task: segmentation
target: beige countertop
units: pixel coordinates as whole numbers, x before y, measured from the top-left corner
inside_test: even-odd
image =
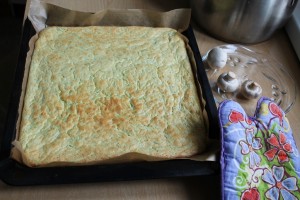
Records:
[[[98,199],[162,199],[166,200],[183,199],[218,199],[219,195],[217,187],[220,180],[216,177],[192,177],[188,178],[181,178],[117,182],[94,183],[63,185],[41,186],[11,187],[0,181],[0,199]],[[296,82],[297,88],[297,99],[292,109],[287,115],[294,133],[294,137],[298,146],[300,146],[300,119],[299,115],[300,111],[300,80],[298,77],[300,74],[300,63],[284,30],[285,29],[281,29],[271,38],[265,42],[258,44],[248,46],[263,52],[267,55],[274,58],[283,65],[286,71],[290,73]],[[184,7],[189,7],[187,1],[177,0],[166,0],[164,1],[158,0],[79,0],[48,0],[46,1],[60,6],[76,10],[92,12],[107,8],[128,8],[151,9],[164,11]],[[194,25],[194,31],[200,51],[202,54],[211,48],[225,43],[211,37]],[[30,1],[28,0],[26,10],[28,11],[28,7]]]

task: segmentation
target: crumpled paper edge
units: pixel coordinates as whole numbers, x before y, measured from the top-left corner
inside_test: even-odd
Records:
[[[77,11],[71,10],[54,5],[42,2],[39,0],[32,0],[30,6],[28,17],[31,22],[37,33],[39,32],[48,26],[118,26],[136,26],[159,27],[167,27],[172,28],[180,32],[184,31],[188,28],[191,16],[191,9],[176,9],[166,12],[160,12],[151,10],[139,9],[113,9],[101,10],[94,13]]]

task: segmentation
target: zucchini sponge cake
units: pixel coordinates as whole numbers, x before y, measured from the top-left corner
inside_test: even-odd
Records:
[[[40,32],[33,53],[26,90],[18,140],[24,162],[30,166],[44,166],[55,163],[82,164],[95,163],[127,154],[141,155],[157,159],[168,159],[191,156],[204,150],[206,131],[202,110],[186,48],[186,43],[179,32],[169,28],[129,27],[92,27],[49,27]]]

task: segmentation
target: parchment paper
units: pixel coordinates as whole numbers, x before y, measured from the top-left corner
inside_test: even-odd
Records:
[[[102,10],[95,13],[81,12],[63,8],[53,5],[44,3],[37,0],[32,0],[31,3],[28,17],[35,29],[37,34],[31,38],[25,66],[25,71],[23,81],[21,98],[19,108],[19,118],[17,124],[17,134],[16,139],[13,143],[12,158],[26,165],[31,166],[22,155],[22,149],[18,140],[18,136],[25,92],[31,59],[32,54],[34,50],[34,44],[38,37],[38,33],[48,26],[128,26],[136,26],[159,27],[169,27],[181,32],[187,29],[189,25],[191,14],[190,9],[178,9],[167,12],[160,12],[149,10],[132,9],[122,10]],[[83,164],[104,164],[112,163],[129,162],[142,160],[151,161],[162,160],[161,158],[157,158],[136,153],[130,153],[119,157],[107,160],[88,163]],[[207,150],[199,155],[188,158],[180,158],[183,159],[189,159],[199,161],[216,160],[216,153],[219,149],[218,142],[209,140],[207,138]],[[193,53],[187,44],[187,49],[192,66],[196,69]],[[58,166],[81,165],[76,163],[63,163],[52,163],[46,166]],[[204,117],[208,127],[207,115],[204,109],[205,101],[202,99]],[[201,91],[199,85],[198,88],[201,96]]]
[[[191,14],[191,9],[178,9],[172,10],[168,12],[159,12],[151,10],[131,9],[127,9],[123,10],[117,9],[102,10],[95,13],[82,12],[70,10],[53,5],[41,2],[40,0],[32,0],[31,3],[29,12],[28,17],[37,32],[40,31],[48,26],[93,26],[136,26],[159,27],[167,27],[172,28],[181,32],[187,29],[189,25]]]

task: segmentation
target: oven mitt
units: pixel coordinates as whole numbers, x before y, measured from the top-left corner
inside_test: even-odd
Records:
[[[281,108],[268,98],[262,97],[258,102],[254,117],[248,117],[242,107],[236,102],[229,100],[222,102],[219,107],[219,116],[222,138],[221,164],[222,174],[222,197],[226,200],[262,200],[266,199],[277,200],[289,200],[300,199],[300,157],[293,137],[291,128],[285,115]]]

